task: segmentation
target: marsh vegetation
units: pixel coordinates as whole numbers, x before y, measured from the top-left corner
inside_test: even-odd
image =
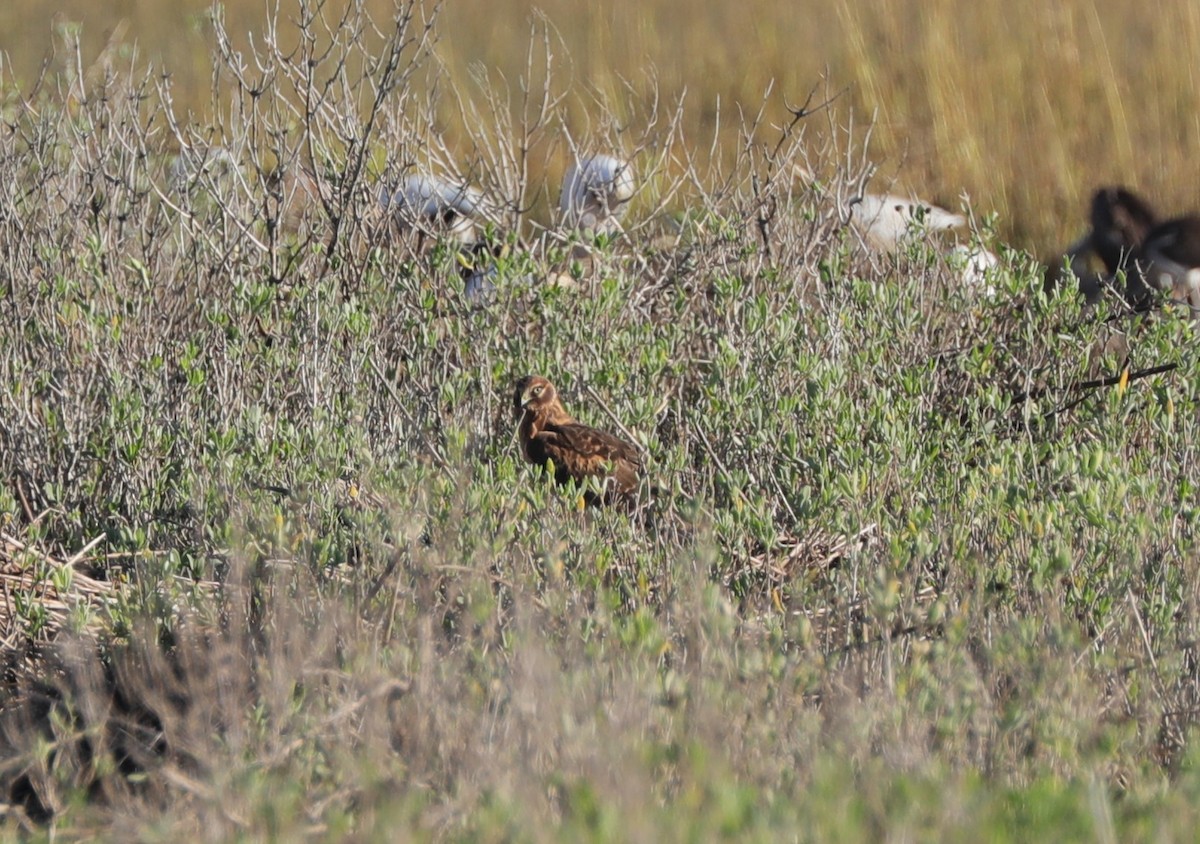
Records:
[[[1191,839],[1200,789],[1192,739],[1200,698],[1198,387],[1194,322],[1165,303],[1136,314],[1115,295],[1087,307],[1070,283],[1051,291],[1018,234],[1060,242],[1056,208],[1080,218],[1088,189],[1074,143],[1149,179],[1183,149],[1194,125],[1129,121],[1130,147],[1058,125],[1065,112],[1023,83],[1028,64],[983,82],[994,47],[971,39],[949,6],[906,21],[833,7],[848,70],[782,72],[775,92],[713,65],[706,80],[744,80],[712,121],[715,86],[679,99],[674,67],[626,84],[595,70],[602,48],[619,70],[643,41],[577,46],[586,24],[552,5],[511,32],[504,73],[471,73],[461,58],[485,49],[444,25],[474,16],[466,1],[446,10],[299,7],[299,38],[249,54],[214,23],[211,99],[180,100],[172,81],[124,60],[121,46],[59,66],[38,85],[6,77],[0,134],[0,606],[4,651],[0,768],[6,831],[36,838],[358,840],[439,837],[494,840],[923,839]],[[578,418],[634,442],[660,494],[642,513],[583,505],[586,489],[557,486],[521,460],[512,412],[512,387],[529,373],[550,377]],[[911,236],[893,253],[872,248],[852,226],[847,204],[901,172],[923,191],[999,198],[958,233]],[[419,170],[463,180],[494,202],[469,261],[453,238],[408,237],[379,206],[380,190]],[[637,168],[637,188],[614,232],[576,232],[556,221],[557,184],[579,154],[621,154]],[[1062,12],[1061,86],[1093,76],[1097,51],[1080,47],[1094,19]],[[966,286],[947,251],[954,239],[999,253],[988,286]],[[973,113],[1009,83],[1029,124],[1021,141]],[[945,47],[910,51],[924,84],[903,86],[880,70],[878,44],[925,44]],[[1108,99],[1077,91],[1081,124],[1121,103],[1122,80]],[[490,297],[468,299],[463,269],[473,259],[487,264]],[[781,31],[760,38],[759,59],[802,53]],[[692,31],[654,27],[659,6],[646,3],[644,29],[666,44]],[[974,26],[1017,27],[1016,21],[983,7]],[[1190,17],[1145,39],[1188,37]],[[719,21],[727,38],[744,37],[745,16]],[[870,97],[898,97],[872,125]],[[932,130],[900,132],[896,114]]]

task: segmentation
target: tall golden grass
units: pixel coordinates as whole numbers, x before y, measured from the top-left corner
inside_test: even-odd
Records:
[[[768,89],[767,118],[785,120],[784,101],[799,101],[823,78],[834,92],[844,90],[836,118],[874,126],[870,155],[881,165],[877,187],[895,186],[956,206],[965,193],[978,213],[998,212],[998,230],[1012,245],[1049,256],[1080,228],[1089,193],[1100,183],[1127,182],[1154,197],[1168,214],[1199,208],[1192,158],[1200,137],[1200,108],[1194,56],[1200,53],[1200,7],[1189,0],[1165,0],[1153,13],[1123,0],[1047,3],[1036,0],[987,0],[969,5],[950,0],[839,0],[835,3],[764,0],[720,4],[698,0],[616,0],[586,3],[570,0],[450,0],[440,11],[438,52],[453,80],[466,79],[474,67],[513,81],[524,72],[531,18],[539,9],[557,31],[556,60],[565,79],[584,95],[572,119],[586,122],[586,96],[599,96],[616,105],[652,83],[667,100],[685,94],[685,139],[707,144],[722,113],[730,126],[738,110],[757,111]],[[9,75],[28,85],[67,22],[81,22],[85,62],[115,37],[137,47],[138,55],[173,73],[176,102],[202,112],[210,100],[208,4],[194,0],[147,0],[104,8],[85,0],[9,0],[0,6],[0,24]],[[263,4],[233,0],[224,4],[228,29],[242,39],[261,36]],[[370,0],[382,20],[390,6],[387,0]]]

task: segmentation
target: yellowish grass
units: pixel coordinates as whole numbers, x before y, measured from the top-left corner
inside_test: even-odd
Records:
[[[582,94],[570,118],[584,130],[587,97],[601,96],[620,113],[629,96],[622,79],[645,91],[651,77],[668,99],[686,91],[685,137],[698,145],[708,143],[719,113],[727,126],[736,118],[738,105],[754,112],[773,81],[768,117],[784,120],[783,100],[798,101],[826,74],[832,90],[846,89],[838,120],[876,121],[871,157],[881,164],[880,180],[955,206],[965,192],[979,212],[997,211],[1001,235],[1036,254],[1049,255],[1079,229],[1089,193],[1100,183],[1125,182],[1155,198],[1167,214],[1197,209],[1193,156],[1200,140],[1200,108],[1194,56],[1200,53],[1200,8],[1188,0],[1167,0],[1152,13],[1121,0],[1057,4],[1031,0],[991,0],[965,5],[953,0],[841,0],[835,3],[756,0],[730,5],[692,0],[617,0],[583,3],[572,0],[542,0],[537,4],[558,32],[561,79]],[[53,40],[54,20],[83,22],[85,62],[98,53],[116,29],[146,57],[173,70],[177,103],[203,110],[210,92],[206,3],[146,0],[104,9],[86,0],[7,0],[0,9],[10,74],[28,83]],[[439,53],[454,81],[466,80],[473,64],[513,81],[524,71],[533,5],[529,0],[452,0],[441,12]],[[259,32],[262,3],[232,0],[224,5],[231,33]],[[390,4],[373,0],[381,20]]]

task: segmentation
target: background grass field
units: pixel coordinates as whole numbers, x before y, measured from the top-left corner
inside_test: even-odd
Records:
[[[1197,208],[1194,151],[1200,143],[1200,104],[1193,56],[1200,45],[1200,8],[1179,0],[1148,16],[1142,7],[1119,0],[1093,3],[989,2],[794,2],[754,0],[747,4],[660,0],[595,3],[456,0],[441,10],[437,52],[456,81],[465,82],[474,63],[514,80],[524,68],[532,9],[542,10],[562,39],[556,55],[572,86],[596,91],[621,108],[625,79],[644,90],[648,73],[668,101],[687,91],[683,134],[694,146],[707,146],[720,108],[729,127],[740,109],[755,111],[769,88],[767,117],[776,123],[784,118],[783,101],[798,102],[821,79],[846,98],[842,119],[875,124],[870,151],[883,180],[954,206],[965,191],[981,213],[998,212],[1000,233],[1014,246],[1045,257],[1073,238],[1091,191],[1100,183],[1125,182],[1160,200],[1164,209],[1178,214]],[[209,110],[211,31],[208,5],[200,2],[105,4],[11,0],[0,11],[0,43],[18,79],[29,80],[55,41],[54,31],[70,22],[81,22],[85,61],[95,56],[114,34],[173,75],[176,101],[201,113]],[[261,3],[224,3],[229,29],[237,46],[265,29]],[[582,132],[586,117],[577,105],[570,124]],[[368,2],[381,15],[388,4]]]
[[[1033,260],[1075,234],[1092,184],[1120,176],[1177,209],[1189,208],[1194,85],[1197,13],[1180,2],[1168,27],[1115,3],[1073,13],[1024,0],[960,12],[957,3],[762,7],[757,14],[678,4],[545,5],[550,33],[531,50],[529,10],[462,1],[446,7],[422,41],[423,9],[399,30],[351,39],[357,18],[311,42],[332,53],[270,56],[239,85],[228,53],[211,85],[212,27],[178,4],[151,15],[140,2],[110,44],[120,13],[85,27],[81,62],[60,45],[44,85],[32,83],[47,24],[18,0],[0,8],[12,63],[0,107],[0,651],[0,780],[5,834],[45,840],[713,840],[1192,840],[1200,801],[1194,725],[1200,712],[1199,390],[1194,323],[1166,307],[1135,316],[1115,296],[1086,309],[1072,286],[1047,293]],[[556,489],[520,461],[509,402],[515,379],[533,371],[551,376],[584,422],[631,431],[664,495],[642,514],[580,509],[577,491]],[[531,219],[494,228],[496,297],[469,303],[453,249],[391,243],[373,210],[378,184],[414,163],[456,163]],[[842,202],[873,172],[872,186],[902,185],[947,202],[969,190],[983,238],[1002,244],[994,296],[963,285],[938,241],[917,238],[893,255],[869,251],[845,224]],[[570,237],[543,232],[570,144],[632,154],[644,183],[622,235],[573,262]],[[180,146],[227,145],[238,165],[170,176]],[[792,125],[782,102],[801,102],[823,75],[837,102]],[[142,74],[126,43],[179,69],[170,84]],[[564,94],[543,111],[516,96],[530,54],[534,93]],[[224,23],[239,42],[256,12],[229,6]],[[280,192],[306,163],[319,195]],[[395,46],[397,75],[357,73]]]

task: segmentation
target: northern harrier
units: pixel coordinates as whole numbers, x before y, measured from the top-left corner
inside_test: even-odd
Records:
[[[617,498],[630,498],[638,489],[643,469],[642,460],[634,446],[613,435],[578,422],[566,412],[552,383],[542,376],[526,376],[517,382],[514,395],[514,410],[520,417],[519,433],[523,455],[529,462],[545,468],[552,462],[556,481],[561,485],[573,481],[580,483],[593,476],[603,479],[605,491],[600,497],[591,492],[584,496],[588,504],[608,503]]]

